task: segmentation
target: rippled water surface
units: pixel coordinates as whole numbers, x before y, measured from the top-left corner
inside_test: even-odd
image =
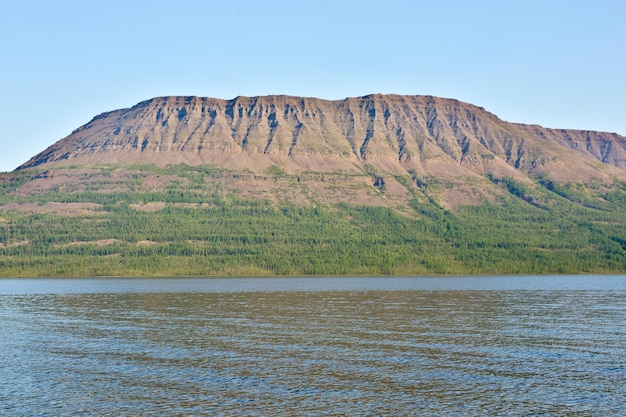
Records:
[[[0,416],[123,415],[308,416],[319,415],[380,416],[537,416],[625,416],[626,408],[626,277],[496,277],[488,278],[249,279],[143,280],[0,280]]]

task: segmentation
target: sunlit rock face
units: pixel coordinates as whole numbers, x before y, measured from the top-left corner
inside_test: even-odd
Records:
[[[547,174],[556,181],[584,180],[596,177],[613,176],[623,177],[626,164],[626,138],[613,133],[549,129],[534,125],[524,125],[505,122],[482,108],[455,100],[426,96],[371,95],[335,101],[289,96],[238,97],[231,100],[195,97],[160,97],[142,102],[131,108],[103,113],[31,159],[18,168],[113,164],[120,165],[153,164],[161,166],[183,163],[190,165],[207,164],[223,168],[263,172],[274,164],[289,173],[306,172],[361,172],[369,170],[392,174],[457,178],[490,174],[520,178],[529,174]]]

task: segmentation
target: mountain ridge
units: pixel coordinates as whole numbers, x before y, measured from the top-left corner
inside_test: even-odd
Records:
[[[395,173],[415,172],[420,175],[471,176],[492,172],[497,175],[519,177],[520,173],[548,173],[556,179],[587,179],[598,176],[624,176],[622,168],[626,167],[626,138],[615,133],[580,130],[544,128],[540,126],[506,122],[481,107],[454,99],[415,95],[372,94],[364,96],[336,100],[280,95],[250,97],[239,96],[230,100],[192,96],[164,96],[145,100],[129,108],[104,112],[20,166],[18,170],[39,166],[116,163],[126,164],[151,163],[161,166],[182,163],[193,165],[207,164],[261,172],[275,164],[290,172],[313,170],[325,172],[362,170],[367,165],[381,171]]]

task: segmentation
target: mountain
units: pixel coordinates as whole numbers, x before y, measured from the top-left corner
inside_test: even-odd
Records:
[[[626,138],[614,133],[546,128],[503,121],[483,108],[455,100],[426,96],[371,95],[334,101],[290,96],[240,97],[230,100],[194,97],[162,97],[144,101],[131,108],[101,114],[19,167],[14,173],[0,174],[0,276],[50,275],[327,274],[556,273],[626,273]]]
[[[487,172],[515,176],[519,170],[525,173],[549,173],[556,177],[585,179],[598,174],[622,175],[622,171],[610,167],[626,168],[626,138],[616,134],[587,131],[559,130],[504,122],[482,108],[455,100],[424,96],[370,95],[363,97],[334,101],[289,96],[239,97],[232,100],[192,97],[161,97],[142,102],[131,108],[101,114],[65,138],[31,159],[20,167],[102,164],[155,164],[160,166],[182,163],[193,165],[206,164],[261,172],[271,165],[281,166],[288,172],[310,170],[318,172],[359,171],[366,165],[391,173],[414,171],[421,175],[470,176]]]

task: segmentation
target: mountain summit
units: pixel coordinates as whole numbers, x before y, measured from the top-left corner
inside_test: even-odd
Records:
[[[208,164],[220,167],[261,172],[274,165],[290,173],[302,171],[329,172],[355,172],[367,167],[394,174],[412,173],[423,176],[466,177],[490,172],[496,175],[516,177],[530,173],[547,173],[556,179],[587,179],[603,175],[625,176],[621,168],[626,167],[626,138],[617,134],[588,131],[546,129],[539,126],[505,122],[482,108],[456,100],[425,96],[376,95],[334,101],[288,96],[238,97],[231,100],[195,97],[160,97],[142,102],[131,108],[103,113],[25,163],[20,168],[97,164],[153,164],[160,166],[183,163],[194,166]]]

